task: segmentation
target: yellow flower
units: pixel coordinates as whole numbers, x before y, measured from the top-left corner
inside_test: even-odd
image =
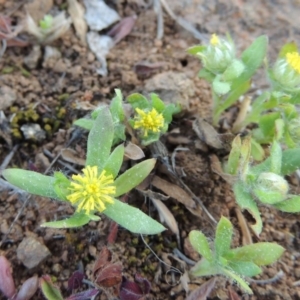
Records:
[[[138,108],[135,109],[138,115],[134,118],[136,119],[134,123],[134,129],[139,129],[139,128],[144,132],[144,136],[147,137],[148,135],[148,131],[153,132],[159,132],[160,130],[164,125],[164,117],[160,114],[153,108],[150,112],[146,112]]]
[[[67,196],[67,198],[73,205],[77,206],[77,212],[85,211],[83,212],[89,215],[91,211],[97,210],[101,212],[106,209],[105,203],[115,203],[112,196],[115,194],[116,188],[113,184],[114,184],[113,175],[105,175],[105,170],[102,171],[100,175],[98,175],[98,170],[97,166],[88,166],[82,170],[84,175],[73,175],[72,178],[74,180],[70,185],[69,189],[72,193]]]
[[[291,52],[286,54],[286,59],[288,63],[296,72],[300,74],[300,56],[298,52]]]
[[[212,34],[210,41],[210,44],[214,46],[218,45],[219,43],[219,39],[217,35],[216,34]]]

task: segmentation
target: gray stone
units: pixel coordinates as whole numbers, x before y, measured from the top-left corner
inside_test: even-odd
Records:
[[[36,267],[46,259],[51,254],[47,247],[39,242],[39,241],[32,237],[25,237],[19,245],[17,251],[17,256],[20,261],[29,269],[35,268]]]

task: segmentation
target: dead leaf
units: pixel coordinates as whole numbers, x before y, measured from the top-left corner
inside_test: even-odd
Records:
[[[246,96],[243,100],[241,104],[239,112],[237,117],[232,127],[232,131],[233,133],[237,133],[242,129],[244,120],[245,120],[247,114],[250,106],[251,104],[251,98],[248,96]]]
[[[145,155],[142,149],[138,146],[130,142],[127,145],[126,144],[124,156],[129,159],[133,160],[137,160],[145,157]]]
[[[110,250],[105,246],[104,246],[101,251],[94,265],[93,274],[96,283],[106,288],[114,286],[122,282],[122,266],[120,262],[112,264],[111,262],[112,258],[112,254]]]
[[[165,222],[169,228],[175,235],[179,236],[179,230],[178,225],[176,221],[174,216],[164,203],[160,200],[159,200],[152,198],[151,199],[154,205],[158,211],[160,218],[161,222]]]
[[[204,283],[198,288],[193,291],[186,299],[187,300],[206,300],[215,286],[216,282],[216,277],[214,277]]]
[[[158,189],[162,191],[167,195],[175,199],[187,207],[192,208],[192,209],[196,207],[196,205],[194,201],[183,189],[178,186],[167,181],[157,176],[154,176],[152,181],[152,185]]]
[[[251,234],[249,229],[248,224],[245,218],[240,209],[241,208],[236,207],[235,210],[238,220],[242,233],[242,242],[243,246],[252,244],[253,243]]]
[[[210,158],[211,165],[210,165],[213,172],[217,174],[222,177],[225,181],[232,185],[236,180],[236,176],[235,176],[228,174],[224,173],[222,168],[221,163],[219,159],[216,155],[212,154],[209,158]]]
[[[115,44],[116,44],[130,33],[132,30],[136,21],[137,17],[138,16],[135,15],[131,16],[124,18],[110,30],[107,34],[109,36],[113,38]]]
[[[83,6],[76,0],[68,0],[68,11],[71,17],[74,26],[76,31],[76,33],[80,40],[83,45],[86,45],[86,41],[87,25],[84,16],[85,11]]]
[[[220,139],[219,136],[218,132],[214,129],[214,127],[209,124],[205,119],[198,117],[193,123],[193,129],[199,138],[201,140],[207,144],[208,145],[216,149],[222,149],[224,148],[223,144]]]
[[[229,300],[241,300],[241,298],[229,285],[228,290],[228,292]]]
[[[61,155],[63,159],[67,161],[81,166],[85,166],[85,159],[79,158],[76,151],[73,150],[69,148],[63,148],[61,151]]]
[[[157,70],[161,69],[162,67],[166,65],[166,63],[164,62],[160,62],[152,63],[145,61],[141,62],[140,62],[134,65],[134,70],[137,74],[138,75],[149,75],[156,71]]]

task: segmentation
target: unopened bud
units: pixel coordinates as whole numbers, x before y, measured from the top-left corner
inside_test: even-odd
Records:
[[[274,204],[278,202],[282,201],[287,198],[289,187],[288,182],[281,176],[277,174],[270,172],[264,172],[259,175],[257,180],[256,185],[253,191],[256,197],[262,202],[268,204]]]

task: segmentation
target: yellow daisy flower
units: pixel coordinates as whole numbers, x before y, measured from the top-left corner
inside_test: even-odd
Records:
[[[71,182],[69,189],[72,193],[67,196],[67,198],[70,202],[77,207],[76,211],[79,212],[83,211],[87,214],[95,210],[101,212],[106,209],[105,203],[114,203],[113,195],[115,194],[116,189],[112,175],[106,175],[104,169],[99,176],[97,166],[88,166],[82,170],[84,175],[72,175],[73,182]]]
[[[143,132],[144,137],[147,137],[149,131],[155,133],[160,132],[161,129],[164,125],[164,119],[163,115],[158,113],[156,109],[152,108],[151,112],[146,112],[138,108],[135,109],[138,115],[135,117],[134,128],[135,129],[141,129]]]
[[[214,46],[218,45],[219,43],[219,38],[216,34],[212,34],[210,41],[210,44]]]
[[[291,52],[286,54],[286,59],[291,68],[297,72],[299,75],[300,73],[300,56],[298,52]]]

